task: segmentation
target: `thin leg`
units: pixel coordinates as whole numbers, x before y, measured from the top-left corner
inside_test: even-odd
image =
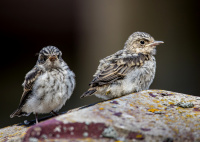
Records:
[[[55,116],[59,116],[57,115],[59,114],[53,111],[50,112]]]
[[[38,124],[38,115],[39,114],[35,113],[36,124]]]

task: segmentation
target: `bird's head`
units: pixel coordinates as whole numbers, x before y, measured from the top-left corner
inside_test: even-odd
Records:
[[[136,53],[151,54],[155,55],[156,53],[156,46],[162,43],[165,43],[162,41],[155,41],[153,37],[147,33],[143,32],[136,32],[129,36],[129,37],[125,44],[125,49],[132,53]]]
[[[44,67],[47,70],[54,68],[59,68],[61,64],[62,60],[63,62],[62,57],[62,53],[57,47],[53,46],[47,46],[43,48],[42,49],[39,53],[37,64]]]

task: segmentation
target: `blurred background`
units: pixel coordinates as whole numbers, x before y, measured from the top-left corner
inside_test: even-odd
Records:
[[[20,85],[23,83],[25,74],[34,66],[37,60],[36,54],[40,51],[42,47],[49,45],[53,45],[59,48],[63,53],[63,58],[68,64],[71,69],[75,72],[77,85],[75,90],[71,98],[62,109],[61,111],[65,111],[70,109],[100,101],[95,97],[88,97],[83,99],[79,99],[80,95],[88,89],[88,85],[92,79],[92,75],[94,74],[99,63],[99,60],[123,48],[125,42],[132,33],[138,31],[143,31],[149,33],[157,40],[162,40],[166,43],[157,47],[157,70],[155,79],[150,88],[167,90],[200,96],[200,84],[199,61],[200,45],[198,44],[200,39],[200,5],[199,1],[175,1],[171,0],[165,1],[155,0],[151,1],[141,0],[117,0],[113,1],[109,0],[103,0],[99,1],[95,0],[66,0],[52,1],[54,0],[32,1],[20,0],[11,2],[6,0],[0,0],[0,61],[0,106],[1,110],[0,123],[0,128],[27,120],[33,120],[35,116],[16,118],[11,119],[9,115],[17,108],[23,89]]]

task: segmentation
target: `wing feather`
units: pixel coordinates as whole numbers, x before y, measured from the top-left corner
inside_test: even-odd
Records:
[[[103,85],[112,83],[117,80],[123,79],[133,68],[142,66],[144,64],[145,60],[149,60],[149,57],[146,57],[149,55],[140,54],[136,56],[133,56],[122,58],[112,60],[108,66],[103,69],[105,70],[103,70],[97,74],[90,84],[91,87],[101,86]]]
[[[24,91],[23,93],[18,107],[10,116],[12,119],[15,116],[19,116],[26,115],[24,116],[30,115],[25,112],[21,112],[23,111],[21,110],[23,106],[26,102],[29,97],[30,97],[32,90],[33,85],[35,81],[38,77],[38,76],[42,74],[42,70],[41,70],[36,67],[35,66],[32,70],[27,73],[25,79],[24,84],[23,82]]]
[[[29,72],[28,72],[25,78],[25,80],[23,84],[24,87],[24,91],[21,98],[20,102],[19,107],[23,106],[30,94],[31,94],[33,85],[35,81],[38,77],[38,76],[42,74],[42,70],[41,70],[36,67],[35,67]]]

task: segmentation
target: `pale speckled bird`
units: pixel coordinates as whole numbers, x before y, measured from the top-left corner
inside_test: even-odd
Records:
[[[16,111],[15,111],[9,116],[12,118],[15,116],[27,116],[31,114],[29,113],[34,113],[36,117],[36,123],[38,123],[37,114],[50,113],[51,111],[54,115],[59,110],[60,110],[67,100],[68,99],[69,99],[72,94],[75,87],[75,75],[69,68],[62,58],[62,52],[57,48],[53,46],[47,46],[42,49],[39,53],[38,59],[36,64],[33,69],[26,74],[24,83],[21,85],[24,87],[24,91],[21,98],[20,103]]]
[[[151,84],[154,78],[156,69],[156,61],[154,56],[156,53],[156,46],[165,42],[161,41],[155,41],[153,37],[147,33],[143,32],[135,32],[129,37],[125,44],[124,49],[121,50],[101,60],[97,70],[93,76],[94,78],[90,84],[90,88],[80,97],[82,98],[87,96],[94,95],[93,94],[102,99],[106,100],[118,97],[129,94],[134,92],[138,92],[143,90],[147,90]]]

